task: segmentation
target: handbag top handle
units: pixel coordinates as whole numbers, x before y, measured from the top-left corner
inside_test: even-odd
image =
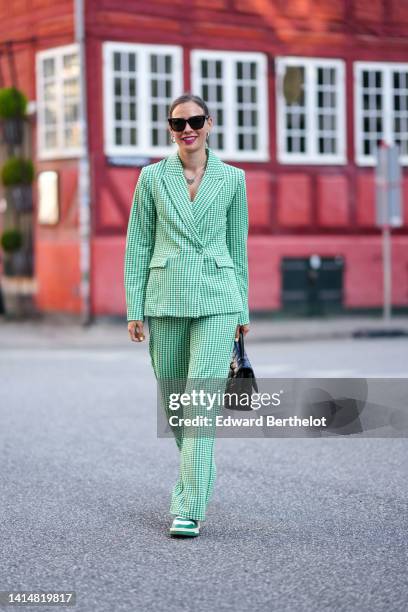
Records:
[[[244,335],[242,331],[240,331],[239,336],[239,341],[238,339],[239,345],[239,347],[241,355],[244,356]]]

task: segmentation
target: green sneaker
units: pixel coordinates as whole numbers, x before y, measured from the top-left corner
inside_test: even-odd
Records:
[[[169,531],[171,536],[185,536],[189,537],[194,536],[198,536],[200,532],[200,521],[193,519],[187,519],[183,517],[177,516],[174,519]]]

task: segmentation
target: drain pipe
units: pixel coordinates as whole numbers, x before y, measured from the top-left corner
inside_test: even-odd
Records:
[[[80,272],[81,322],[85,327],[91,323],[90,290],[90,277],[91,269],[90,250],[91,228],[90,197],[90,164],[88,146],[87,111],[86,66],[85,31],[85,17],[84,0],[75,0],[75,40],[78,45],[79,65],[79,126],[81,137],[82,152],[78,161],[78,193],[79,215],[80,253]]]

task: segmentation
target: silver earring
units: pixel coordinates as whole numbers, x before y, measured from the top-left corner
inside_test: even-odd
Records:
[[[175,137],[173,136],[175,135],[172,135],[171,140],[174,144],[176,141]]]

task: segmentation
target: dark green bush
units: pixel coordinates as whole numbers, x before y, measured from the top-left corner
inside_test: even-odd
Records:
[[[4,231],[1,236],[1,246],[5,252],[11,252],[19,250],[21,248],[23,241],[23,237],[21,231],[15,228],[13,228]]]
[[[6,119],[22,117],[25,115],[28,101],[24,93],[13,87],[0,89],[0,118]]]
[[[7,160],[2,168],[1,175],[2,182],[4,186],[10,186],[24,184],[32,184],[34,177],[34,167],[32,161],[16,157],[12,157]]]

